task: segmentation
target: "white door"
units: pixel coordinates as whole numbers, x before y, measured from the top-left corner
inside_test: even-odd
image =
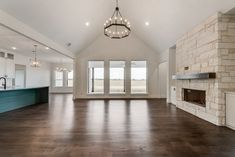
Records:
[[[167,96],[167,69],[168,71],[167,66],[167,62],[163,62],[165,63],[161,63],[159,66],[159,81],[160,97],[162,98],[166,98]]]
[[[25,70],[16,70],[15,73],[15,86],[18,87],[25,87]]]
[[[14,60],[10,59],[7,59],[6,62],[6,76],[9,78],[14,78],[15,74],[15,65]]]
[[[5,58],[1,57],[0,58],[0,77],[5,77],[5,70],[6,72],[5,67]]]

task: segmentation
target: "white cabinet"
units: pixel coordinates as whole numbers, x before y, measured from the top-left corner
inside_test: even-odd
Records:
[[[175,105],[176,105],[176,87],[175,86],[171,86],[171,103]]]
[[[6,70],[5,66],[6,62],[5,64],[5,58],[1,57],[0,58],[0,77],[4,77],[5,75],[5,70],[6,72],[5,68]]]
[[[235,91],[234,93],[230,92],[232,93],[226,93],[226,126],[234,130],[235,130]]]
[[[0,77],[14,78],[15,76],[15,70],[14,55],[10,54],[6,54],[2,55],[3,52],[1,52],[0,59]]]
[[[9,78],[15,78],[15,65],[14,60],[10,59],[7,59],[6,62],[6,77]]]

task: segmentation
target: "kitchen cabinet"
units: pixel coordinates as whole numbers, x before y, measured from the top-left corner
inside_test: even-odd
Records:
[[[230,92],[226,93],[226,126],[234,130],[235,130],[235,92]]]
[[[14,78],[15,76],[15,70],[14,55],[12,54],[4,54],[3,56],[3,52],[1,52],[0,57],[0,77]]]
[[[171,103],[175,105],[176,105],[176,87],[175,86],[171,86]]]
[[[6,62],[5,64],[5,58],[4,57],[0,57],[0,77],[4,77],[5,75],[5,66]]]
[[[15,78],[15,65],[14,60],[10,59],[7,59],[6,62],[6,77],[9,78]]]

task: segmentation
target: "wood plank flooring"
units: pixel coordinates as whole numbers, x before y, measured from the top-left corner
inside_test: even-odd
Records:
[[[0,157],[98,157],[235,157],[235,131],[222,127],[217,127],[176,108],[172,105],[166,104],[165,100],[107,100],[80,100],[73,102],[71,95],[51,95],[49,104],[38,105],[2,114],[0,114]]]

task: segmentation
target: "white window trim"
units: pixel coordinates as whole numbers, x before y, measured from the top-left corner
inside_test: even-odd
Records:
[[[63,71],[62,73],[63,75],[63,79],[61,79],[62,81],[62,86],[56,86],[56,80],[60,80],[58,79],[56,79],[56,72],[57,72],[55,68],[53,78],[53,87],[56,88],[73,88],[74,86],[74,83],[73,85],[73,86],[68,86],[68,80],[72,80],[74,82],[74,78],[72,79],[68,79],[68,72]]]
[[[86,61],[86,73],[87,71],[86,78],[86,95],[89,96],[96,96],[100,97],[109,96],[115,96],[113,97],[120,96],[124,97],[127,96],[148,96],[149,94],[149,63],[147,59],[139,60],[127,60],[123,59],[107,60],[96,60],[91,59]],[[110,93],[110,71],[110,61],[124,61],[125,63],[125,93]],[[104,64],[104,92],[102,93],[89,93],[89,68],[88,70],[89,62],[92,61],[102,61]],[[131,90],[131,62],[134,61],[145,61],[146,63],[146,93],[132,93]]]
[[[148,67],[148,61],[146,60],[131,60],[130,63],[130,95],[133,96],[137,95],[136,96],[138,95],[139,96],[145,96],[149,95],[149,82]],[[132,84],[131,86],[131,62],[135,62],[136,61],[145,61],[146,63],[146,93],[132,93],[131,88]]]
[[[70,81],[74,82],[74,72],[73,69],[71,72],[73,72],[73,79],[68,79],[70,78],[68,76],[69,72],[65,72],[66,74],[66,87],[73,88],[74,85],[74,83],[73,84],[73,86],[69,86],[68,84],[69,80],[72,80]]]
[[[120,60],[122,59],[118,60],[109,60],[108,63],[108,95],[119,96],[123,96],[127,94],[127,85],[126,87],[127,83],[127,69],[126,71],[127,67],[126,69],[127,63],[127,61],[125,60]],[[113,61],[121,61],[125,63],[124,72],[124,88],[125,92],[121,93],[111,93],[110,90],[110,62],[112,62]]]
[[[105,77],[106,73],[105,66],[105,60],[88,60],[86,64],[88,64],[86,66],[87,72],[86,79],[87,77],[86,81],[87,79],[87,93],[88,97],[90,95],[100,96],[104,96],[105,94],[105,81],[106,81]],[[102,93],[89,93],[89,62],[103,62],[104,64],[104,68],[103,66],[104,70],[104,86],[103,89],[104,87],[104,92]]]

